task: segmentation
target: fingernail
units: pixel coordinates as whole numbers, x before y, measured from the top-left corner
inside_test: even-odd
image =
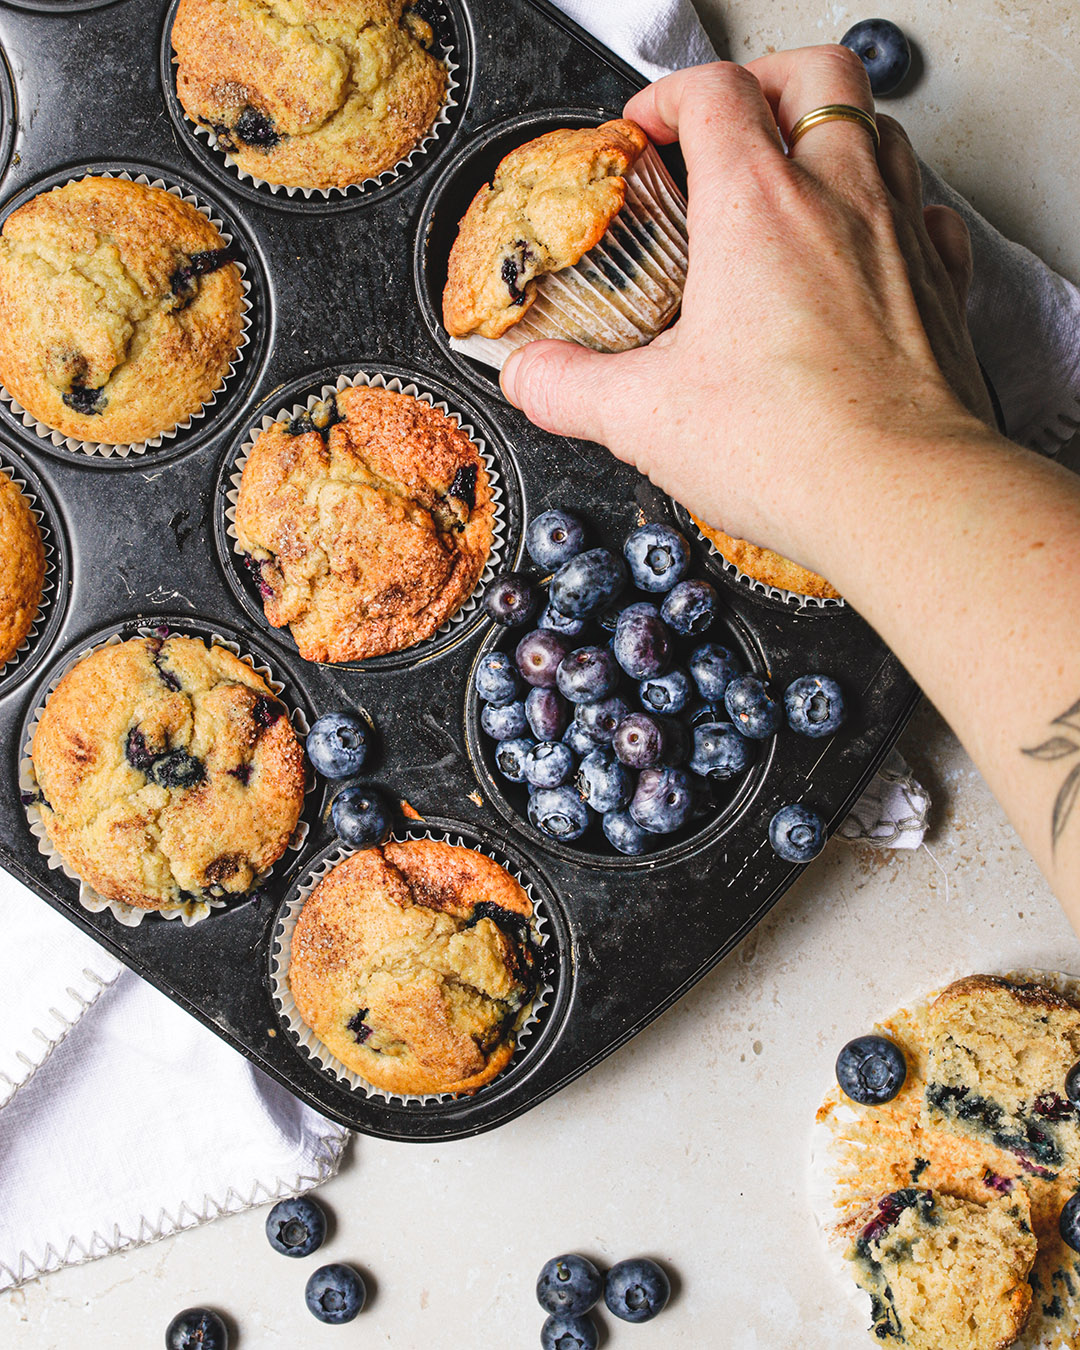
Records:
[[[505,397],[514,407],[520,409],[521,405],[516,395],[516,373],[522,354],[522,348],[511,353],[500,374],[500,386]]]

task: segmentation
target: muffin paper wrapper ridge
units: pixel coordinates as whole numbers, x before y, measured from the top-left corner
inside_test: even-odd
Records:
[[[29,630],[14,652],[4,662],[0,661],[0,680],[5,679],[15,671],[24,655],[32,648],[46,621],[50,607],[56,602],[55,587],[57,571],[57,551],[47,513],[24,479],[19,476],[18,469],[0,453],[0,473],[12,481],[37,521],[43,544],[45,560],[45,570],[42,592],[37,611]]]
[[[395,1094],[375,1086],[341,1062],[302,1019],[296,1007],[289,985],[289,971],[293,933],[301,911],[312,891],[336,866],[357,851],[345,845],[333,850],[309,870],[280,909],[275,926],[271,957],[271,990],[275,1005],[292,1041],[322,1070],[366,1097],[377,1098],[390,1103],[419,1106],[456,1100],[461,1094]],[[538,949],[553,940],[547,933],[544,915],[530,884],[509,861],[488,848],[466,843],[463,837],[439,831],[409,831],[393,837],[398,841],[432,840],[471,849],[491,858],[506,870],[524,889],[533,907],[530,928]],[[537,1027],[554,991],[550,981],[542,980],[515,1031],[515,1048],[513,1056],[501,1073],[477,1092],[482,1093],[510,1072],[526,1048],[525,1043]]]
[[[230,897],[193,900],[158,910],[141,908],[102,897],[71,868],[51,842],[36,800],[39,786],[31,756],[32,742],[46,702],[67,672],[82,660],[103,647],[117,645],[135,636],[148,637],[158,635],[159,630],[148,622],[126,637],[118,630],[102,641],[81,649],[65,661],[50,680],[45,693],[45,701],[35,708],[29,720],[19,768],[19,785],[30,830],[51,870],[58,870],[79,884],[78,901],[83,908],[95,914],[108,909],[124,927],[138,927],[147,916],[156,915],[167,920],[180,918],[185,927],[200,922],[214,910],[241,903],[269,878],[277,863],[256,877],[251,888],[243,894]],[[242,650],[237,643],[218,634],[208,627],[204,639],[208,644],[226,648],[263,678],[277,696],[281,695],[284,684],[275,678],[270,668]],[[309,824],[300,819],[285,852],[297,852],[303,847],[310,829]],[[300,708],[289,709],[290,720],[301,741],[309,730],[306,716]],[[310,779],[305,790],[310,793],[316,785]]]
[[[655,149],[651,145],[626,175],[626,202],[599,243],[575,265],[540,278],[537,297],[521,319],[496,340],[475,336],[449,339],[451,349],[501,370],[510,353],[529,342],[546,338],[567,339],[603,352],[616,352],[646,345],[673,319],[681,303],[688,267],[688,243],[685,200]]]
[[[123,460],[133,456],[140,456],[175,438],[180,431],[187,430],[215,406],[244,359],[251,323],[250,283],[247,277],[247,268],[240,260],[232,259],[241,276],[242,294],[241,334],[228,368],[217,387],[203,404],[175,426],[141,442],[118,444],[90,441],[69,437],[38,420],[19,403],[7,390],[0,386],[0,398],[20,420],[40,438],[50,440],[54,446],[86,454]],[[166,191],[199,211],[217,230],[226,248],[232,243],[233,237],[209,206],[203,204],[193,195],[158,178],[152,180],[145,172],[133,177],[130,173],[91,172],[69,182],[81,181],[87,177],[118,178]]]
[[[487,588],[498,572],[506,542],[506,529],[502,475],[495,459],[485,441],[458,411],[414,383],[403,384],[400,378],[387,376],[381,372],[369,373],[358,371],[351,375],[342,374],[334,384],[325,384],[317,394],[311,394],[306,401],[264,416],[258,426],[250,429],[236,457],[230,479],[232,485],[226,495],[226,533],[232,542],[234,554],[243,557],[245,552],[238,539],[235,524],[236,509],[243,470],[259,434],[280,422],[298,417],[338,391],[359,385],[378,388],[420,399],[452,419],[478,451],[484,463],[491,491],[493,508],[492,541],[486,564],[473,590],[457,611],[444,621],[434,634],[400,651],[415,651],[418,657],[427,654],[431,645],[472,616],[480,604]]]

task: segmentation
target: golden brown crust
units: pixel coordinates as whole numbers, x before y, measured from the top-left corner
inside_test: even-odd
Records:
[[[339,391],[324,420],[343,419],[324,429],[292,434],[286,421],[261,432],[243,469],[236,514],[237,539],[260,564],[265,614],[274,627],[289,625],[303,658],[315,661],[352,661],[403,649],[433,635],[467,601],[483,572],[493,540],[494,505],[485,465],[477,449],[453,419],[419,398],[360,385]]]
[[[463,218],[451,252],[443,298],[443,322],[452,337],[474,334],[497,339],[526,313],[537,294],[537,277],[575,265],[601,238],[625,201],[625,174],[645,150],[648,141],[638,124],[620,118],[595,128],[555,130],[512,150],[500,163],[492,182],[480,188]]]
[[[0,670],[14,654],[31,629],[41,601],[45,575],[45,553],[37,520],[21,493],[9,477],[0,471]]]
[[[690,513],[697,527],[725,558],[745,574],[770,586],[815,598],[840,598],[839,593],[827,580],[799,564],[771,550],[754,545],[745,540],[732,537],[709,525]]]
[[[447,93],[447,68],[426,50],[432,40],[431,28],[399,0],[181,0],[171,34],[177,58],[177,94],[188,116],[212,129],[241,169],[272,184],[323,189],[348,187],[391,168],[407,155],[433,124]]]
[[[37,195],[9,216],[0,235],[0,382],[36,419],[69,437],[108,444],[137,443],[172,429],[201,408],[224,381],[242,336],[242,284],[237,266],[225,258],[223,237],[197,209],[165,190],[125,180],[89,177]]]
[[[284,851],[299,819],[305,791],[303,752],[285,710],[260,675],[222,646],[206,647],[199,639],[176,636],[165,639],[139,638],[97,649],[67,672],[49,698],[32,740],[32,761],[43,799],[39,807],[50,841],[73,870],[103,897],[146,909],[182,906],[185,895],[242,894]]]
[[[341,862],[319,883],[305,902],[293,933],[289,983],[299,1014],[341,1062],[375,1086],[397,1094],[470,1093],[490,1081],[508,1062],[514,1050],[514,1031],[532,994],[531,953],[515,932],[513,915],[527,921],[533,912],[526,892],[499,864],[471,849],[424,839],[364,850]]]

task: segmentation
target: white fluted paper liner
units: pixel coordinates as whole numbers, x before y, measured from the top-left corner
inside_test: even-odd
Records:
[[[358,371],[350,375],[342,374],[334,384],[323,385],[318,393],[311,394],[306,401],[264,416],[258,426],[250,429],[238,452],[230,479],[231,487],[226,495],[226,532],[232,543],[234,554],[244,557],[247,553],[238,540],[235,523],[236,509],[243,470],[259,434],[280,422],[291,420],[308,412],[331,395],[350,387],[361,386],[384,389],[423,401],[449,417],[477,449],[487,473],[493,508],[492,541],[487,562],[472,592],[457,611],[444,621],[432,636],[413,644],[414,648],[435,642],[474,613],[499,569],[506,540],[506,533],[502,477],[495,460],[485,441],[457,411],[414,383],[403,384],[400,378],[379,372],[371,373]]]
[[[542,337],[566,339],[603,352],[617,352],[645,345],[671,321],[680,307],[688,269],[688,242],[685,200],[655,149],[651,145],[626,175],[626,202],[598,244],[575,265],[539,278],[537,297],[521,319],[496,340],[473,335],[449,340],[453,350],[501,370],[512,351]]]
[[[391,167],[354,184],[326,189],[293,185],[274,184],[241,168],[231,153],[222,144],[212,128],[205,126],[189,116],[177,99],[181,112],[196,136],[205,138],[210,149],[222,155],[225,165],[236,174],[239,180],[253,187],[292,198],[299,194],[309,201],[314,195],[328,201],[336,195],[343,197],[354,192],[358,195],[391,183],[431,150],[449,120],[450,110],[458,105],[457,92],[460,86],[456,77],[460,66],[453,60],[453,48],[443,45],[439,51],[439,59],[447,71],[447,85],[444,101],[434,122],[408,154]],[[173,66],[180,64],[174,54],[172,61]]]
[[[872,1324],[870,1296],[855,1283],[849,1262],[844,1257],[852,1238],[843,1226],[880,1197],[868,1193],[863,1201],[854,1198],[846,1206],[838,1204],[837,1179],[850,1174],[856,1150],[864,1146],[842,1136],[848,1127],[860,1121],[864,1107],[842,1100],[827,1120],[815,1119],[811,1130],[807,1177],[808,1198],[815,1221],[824,1241],[827,1263],[836,1280],[836,1286],[868,1330]],[[1056,1269],[1046,1273],[1048,1285],[1035,1290],[1028,1326],[1015,1343],[1016,1350],[1064,1350],[1075,1345],[1076,1324],[1080,1321],[1080,1256],[1074,1256],[1072,1272]],[[1054,991],[1080,1007],[1080,978],[1063,973],[1025,969],[1003,972],[1003,978],[1016,982],[1035,983]],[[898,1007],[916,1014],[928,1007],[942,991],[944,985],[903,1000]],[[1062,1312],[1056,1317],[1043,1311],[1044,1302],[1057,1296]],[[872,1030],[876,1035],[895,1014],[875,1023]],[[880,1343],[868,1332],[866,1345]],[[1039,1272],[1039,1255],[1032,1272]],[[909,1181],[905,1184],[919,1186],[919,1181]]]
[[[69,437],[39,421],[18,402],[6,389],[0,386],[0,398],[20,420],[40,438],[50,440],[55,447],[105,458],[139,456],[175,438],[180,431],[187,430],[216,404],[240,365],[250,340],[249,333],[251,322],[250,284],[244,262],[233,258],[241,279],[241,335],[228,368],[217,387],[199,408],[173,427],[143,441],[126,444],[104,443]],[[232,242],[233,236],[226,231],[222,220],[214,215],[212,209],[178,186],[168,184],[161,178],[151,180],[145,172],[134,176],[125,171],[117,173],[103,171],[89,173],[68,182],[83,181],[86,177],[117,178],[165,191],[192,206],[210,222],[218,232],[226,249]]]
[[[0,661],[0,680],[10,674],[18,665],[38,637],[47,618],[49,608],[54,603],[57,566],[57,552],[44,510],[24,479],[18,476],[18,470],[0,456],[0,473],[8,478],[17,489],[37,521],[44,551],[45,565],[42,593],[35,617],[26,635],[13,653],[4,661]]]
[[[32,744],[45,704],[69,670],[95,651],[122,643],[136,635],[117,630],[106,638],[79,651],[62,664],[47,686],[43,702],[35,708],[30,718],[19,767],[19,785],[30,830],[51,870],[58,870],[79,884],[78,901],[83,908],[95,914],[108,909],[120,924],[127,927],[138,927],[148,915],[158,915],[168,921],[179,917],[186,927],[199,922],[214,910],[240,900],[241,896],[193,900],[155,910],[143,909],[101,896],[63,859],[50,840],[37,801],[40,789],[31,756]],[[255,657],[242,651],[239,644],[210,630],[205,642],[225,648],[263,678],[277,697],[285,686],[265,664],[257,664]],[[303,847],[310,829],[309,823],[300,819],[287,846],[288,851],[297,852]],[[306,716],[300,708],[289,709],[290,721],[302,741],[310,728]],[[146,637],[160,636],[160,629],[150,623],[136,629],[137,636]],[[247,895],[264,883],[274,870],[275,863],[255,878]],[[317,785],[310,779],[306,790],[309,794]],[[176,629],[177,635],[189,635]]]
[[[318,1067],[367,1097],[408,1105],[422,1105],[456,1100],[461,1094],[395,1094],[371,1084],[340,1061],[299,1015],[289,985],[289,971],[293,933],[301,911],[312,891],[339,864],[358,851],[342,845],[313,867],[282,907],[277,917],[271,957],[271,988],[275,1004],[292,1040]],[[393,838],[400,841],[435,840],[481,853],[498,863],[523,887],[534,910],[529,926],[537,949],[543,949],[549,941],[544,915],[530,884],[508,860],[489,849],[444,832],[410,831]],[[515,1051],[509,1063],[492,1082],[510,1071],[555,991],[550,981],[539,979],[535,994],[515,1029]]]

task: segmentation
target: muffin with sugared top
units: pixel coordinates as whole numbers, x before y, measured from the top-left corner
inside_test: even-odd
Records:
[[[41,602],[45,576],[45,553],[37,519],[17,486],[4,472],[0,470],[0,670],[11,659],[31,630]]]

